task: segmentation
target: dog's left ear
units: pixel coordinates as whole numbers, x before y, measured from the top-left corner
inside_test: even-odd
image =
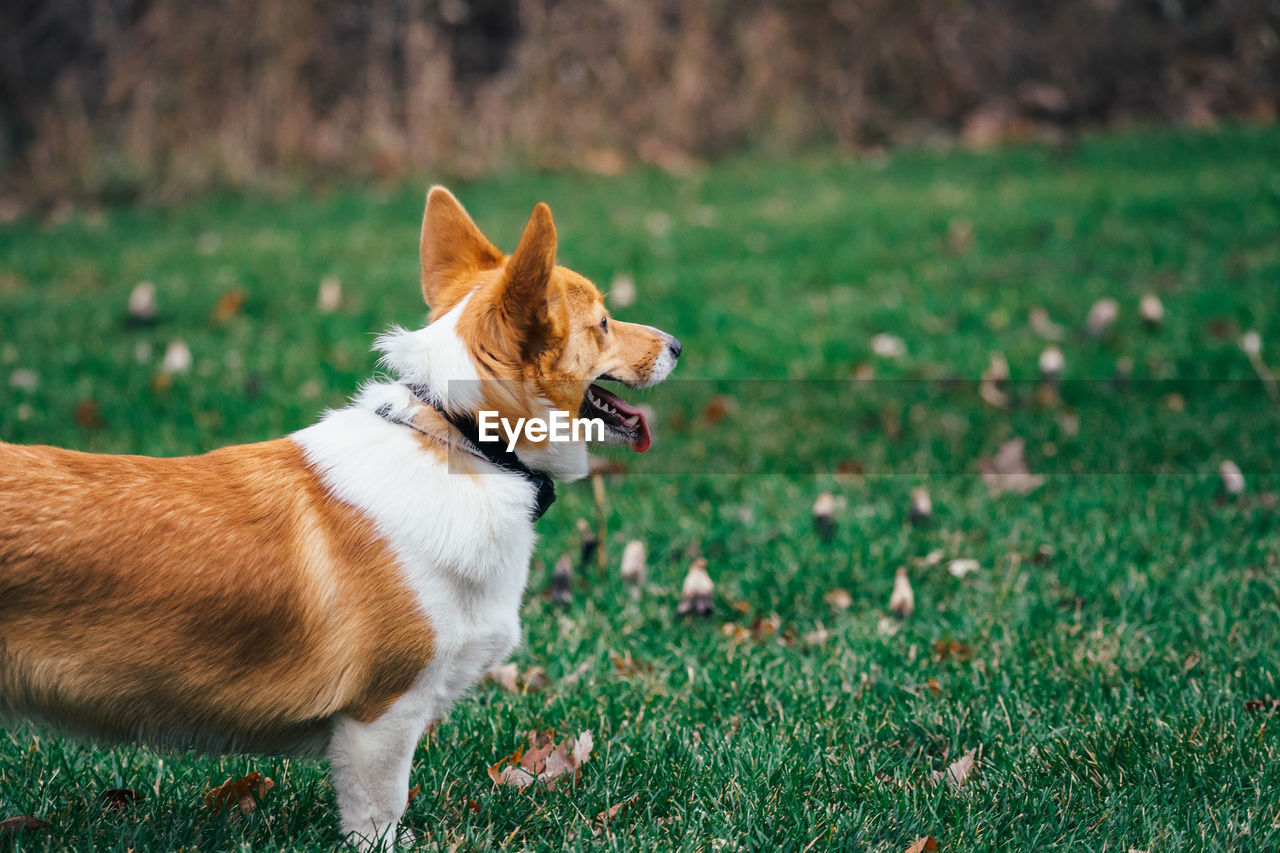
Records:
[[[552,311],[550,287],[556,259],[557,235],[550,209],[545,203],[539,203],[534,209],[517,247],[506,260],[500,305],[503,322],[515,335],[520,345],[522,358],[530,360],[549,347],[561,332],[560,312]]]

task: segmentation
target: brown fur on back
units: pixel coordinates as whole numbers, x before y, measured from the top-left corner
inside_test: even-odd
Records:
[[[293,442],[285,439],[175,459],[93,455],[58,449],[0,444],[0,708],[41,717],[99,737],[174,742],[214,750],[289,751],[321,747],[329,718],[340,711],[363,721],[375,718],[408,687],[432,655],[432,633],[387,549],[363,515],[330,497]]]

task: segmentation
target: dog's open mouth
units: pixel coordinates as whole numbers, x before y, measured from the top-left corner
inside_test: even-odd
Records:
[[[580,418],[599,418],[604,424],[608,433],[607,438],[613,438],[620,443],[628,443],[636,452],[646,452],[651,444],[651,435],[649,425],[641,410],[623,400],[616,395],[596,384],[591,384],[587,389],[580,411]]]

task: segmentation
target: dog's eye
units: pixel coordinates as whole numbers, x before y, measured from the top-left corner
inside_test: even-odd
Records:
[[[600,327],[603,331],[608,332],[608,317],[606,316],[601,319]]]

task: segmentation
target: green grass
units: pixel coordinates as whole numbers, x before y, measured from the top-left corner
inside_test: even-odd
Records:
[[[543,693],[516,696],[484,683],[419,748],[411,783],[423,787],[405,818],[427,844],[516,848],[900,850],[927,833],[949,850],[1259,850],[1280,848],[1280,721],[1244,703],[1280,693],[1280,516],[1262,496],[1279,490],[1277,414],[1236,341],[1256,328],[1273,360],[1280,322],[1280,129],[1234,128],[1211,136],[1153,131],[1087,141],[1072,153],[1031,146],[992,154],[902,152],[876,164],[823,155],[782,163],[741,158],[682,178],[644,171],[615,178],[512,174],[454,187],[484,229],[510,249],[534,201],[550,202],[561,234],[560,260],[607,286],[617,272],[635,276],[641,299],[617,315],[670,329],[684,340],[681,380],[645,396],[659,411],[655,448],[608,484],[610,573],[583,572],[567,608],[547,603],[548,564],[573,545],[573,521],[593,513],[589,484],[569,485],[543,522],[517,661],[546,668],[552,683]],[[20,224],[0,228],[0,438],[162,456],[273,437],[306,425],[372,373],[371,336],[391,323],[420,323],[416,244],[424,186],[277,199],[222,197],[177,210],[113,210],[51,226]],[[22,726],[0,729],[0,815],[37,814],[53,825],[9,843],[20,849],[329,849],[335,834],[334,796],[321,762],[240,756],[217,759],[90,747]],[[1137,383],[1068,382],[1062,406],[1039,405],[1026,385],[1009,413],[982,404],[972,387],[922,384],[949,375],[976,379],[993,351],[1006,354],[1015,377],[1034,378],[1042,342],[1025,320],[1035,305],[1064,325],[1068,377],[1103,381],[1127,355]],[[523,793],[495,788],[484,771],[537,727],[594,731],[597,750],[577,786]],[[792,380],[789,405],[836,396],[850,407],[844,416],[780,418],[744,403],[715,425],[702,416],[712,390],[749,402],[761,387],[738,379]],[[1027,436],[1030,467],[1052,474],[1033,495],[991,497],[976,474],[977,460],[1014,435]],[[277,783],[250,820],[211,816],[201,805],[206,788],[257,767]],[[680,583],[696,543],[718,584],[715,618],[689,623],[675,614]],[[127,292],[142,278],[156,283],[164,322],[141,332],[121,325]],[[653,587],[635,599],[615,575],[622,542],[647,541]],[[918,610],[894,634],[881,630],[895,568],[911,565]],[[845,500],[835,541],[820,542],[808,516],[815,494],[828,488]],[[1079,331],[1091,302],[1105,295],[1122,303],[1115,334],[1095,343]],[[980,749],[975,777],[960,791],[929,785],[929,774],[971,748]],[[152,383],[170,338],[189,343],[196,366],[163,390]],[[962,580],[916,562],[932,550],[980,560],[983,570]],[[919,530],[906,523],[907,492],[923,482],[937,506],[933,525]],[[349,303],[332,317],[314,312],[317,283],[331,273],[342,280]],[[777,613],[786,638],[735,639],[721,628]],[[1230,455],[1249,478],[1244,498],[1222,501],[1215,466]],[[1143,331],[1135,307],[1146,291],[1159,292],[1169,316],[1160,332]],[[113,786],[139,789],[147,800],[121,812],[104,812],[94,798]],[[875,358],[868,341],[882,331],[903,337],[908,354],[896,363]],[[249,296],[242,313],[222,324],[210,320],[220,296],[239,287]],[[607,838],[591,834],[595,814],[634,796]],[[971,647],[973,658],[939,660],[932,645],[949,639]],[[96,399],[102,425],[78,425],[76,404]],[[834,613],[822,598],[833,587],[849,590],[853,606]],[[850,384],[861,364],[902,383]],[[37,371],[35,390],[8,387],[17,368]],[[968,250],[948,248],[949,230],[973,227]],[[642,667],[620,673],[610,654],[630,654]],[[820,646],[802,639],[821,623],[830,635]],[[1078,436],[1062,428],[1064,411],[1079,418]],[[857,459],[871,475],[837,475]]]

